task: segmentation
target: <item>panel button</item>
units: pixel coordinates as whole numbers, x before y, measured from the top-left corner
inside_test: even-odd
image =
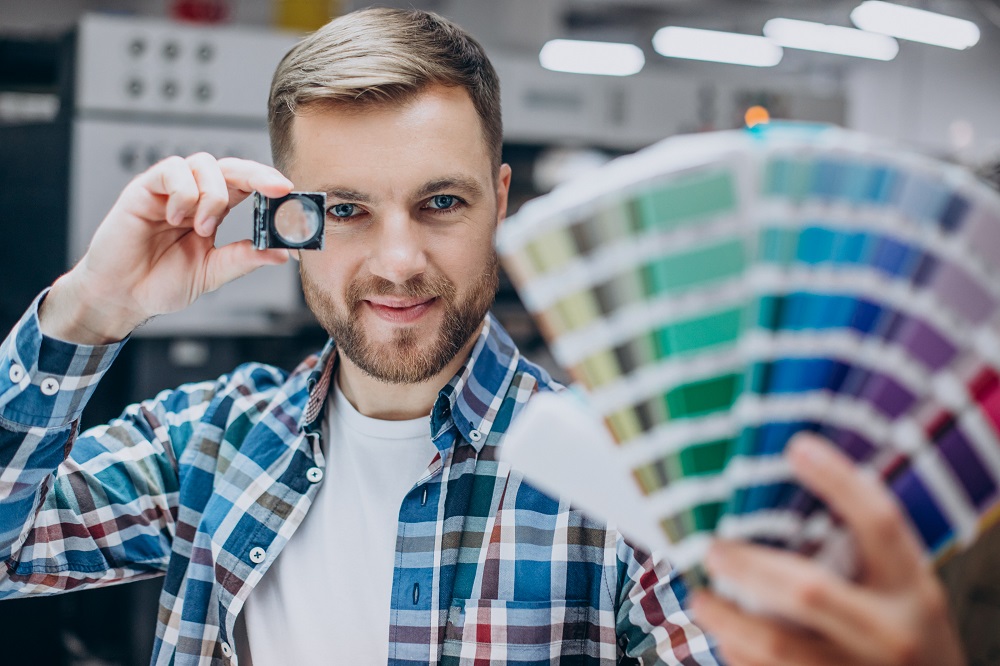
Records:
[[[214,56],[214,48],[209,44],[206,43],[197,48],[196,55],[197,59],[202,62],[208,62],[212,60]]]
[[[161,89],[163,97],[167,99],[172,99],[176,97],[178,92],[178,85],[175,81],[171,80],[166,80],[163,84]]]
[[[195,90],[195,95],[198,100],[204,102],[210,100],[212,96],[212,88],[210,84],[206,83],[199,83]]]
[[[130,97],[137,98],[143,94],[144,90],[144,86],[142,81],[138,79],[130,79],[126,85],[126,92]]]
[[[140,38],[136,38],[129,43],[128,50],[131,56],[138,57],[144,53],[146,49],[146,42]]]
[[[174,60],[180,55],[180,46],[175,42],[170,41],[163,45],[162,53],[165,60]]]

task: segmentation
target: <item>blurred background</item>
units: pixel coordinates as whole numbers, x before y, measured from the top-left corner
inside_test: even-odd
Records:
[[[513,166],[512,209],[574,175],[673,134],[750,126],[774,118],[832,123],[885,137],[976,170],[995,183],[1000,177],[1000,0],[918,0],[887,3],[844,0],[415,0],[377,4],[432,9],[462,24],[486,47],[502,78],[506,161]],[[0,0],[0,329],[9,330],[40,291],[82,256],[94,230],[127,181],[166,155],[207,152],[271,162],[265,121],[267,89],[275,65],[300,36],[342,13],[370,4],[359,0]],[[124,405],[181,382],[216,376],[249,359],[291,368],[326,340],[303,304],[294,265],[265,269],[206,297],[184,313],[158,318],[136,333],[90,404],[84,426],[117,416]],[[90,592],[0,603],[0,664],[127,666],[149,663],[159,586],[156,580]],[[1000,537],[995,530],[969,552],[949,562],[942,571],[973,664],[1000,664]],[[540,336],[505,279],[494,311],[527,355],[554,370]],[[250,237],[250,210],[241,205],[224,226],[223,241]]]

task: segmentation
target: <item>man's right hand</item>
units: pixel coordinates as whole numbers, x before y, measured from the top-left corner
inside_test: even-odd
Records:
[[[216,159],[205,152],[185,158],[170,156],[130,181],[96,232],[84,257],[72,270],[58,279],[43,303],[39,316],[44,334],[77,344],[103,344],[121,340],[150,317],[183,309],[201,296],[263,265],[284,263],[288,258],[287,250],[256,250],[248,239],[215,248],[216,231],[226,214],[255,190],[269,197],[283,196],[293,189],[292,183],[275,169],[252,161],[230,158]]]

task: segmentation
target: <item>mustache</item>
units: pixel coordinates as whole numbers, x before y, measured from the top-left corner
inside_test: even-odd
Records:
[[[401,284],[395,283],[379,276],[371,275],[352,281],[348,287],[346,295],[347,304],[352,309],[371,296],[392,296],[406,298],[441,298],[447,302],[453,302],[457,294],[457,290],[453,283],[442,276],[429,276],[421,274],[414,277]]]

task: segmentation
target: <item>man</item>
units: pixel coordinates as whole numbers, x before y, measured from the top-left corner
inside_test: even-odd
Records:
[[[276,170],[255,163],[198,155],[168,158],[130,182],[98,230],[85,257],[34,304],[0,349],[0,555],[8,566],[0,575],[0,594],[10,597],[57,592],[165,574],[153,659],[154,664],[505,663],[716,663],[707,638],[684,611],[686,593],[667,563],[633,548],[615,531],[542,494],[495,461],[506,430],[533,392],[557,389],[545,372],[523,359],[488,311],[498,282],[493,236],[506,211],[511,169],[500,163],[501,132],[498,79],[480,47],[456,26],[422,11],[365,10],[336,20],[292,49],[275,72],[268,112]],[[332,341],[291,375],[262,365],[246,365],[215,381],[181,387],[129,408],[120,420],[78,435],[74,426],[92,390],[130,332],[150,316],[183,308],[202,294],[261,265],[286,261],[284,251],[255,252],[246,242],[215,249],[213,235],[229,209],[253,190],[280,197],[294,188],[329,193],[327,251],[298,256],[306,300]],[[767,648],[793,659],[839,659],[863,642],[875,664],[883,647],[915,663],[959,663],[939,589],[885,493],[807,441],[796,450],[804,479],[825,497],[831,482],[848,484],[880,508],[873,538],[898,537],[883,546],[895,577],[867,569],[859,587],[828,578],[808,562],[743,546],[721,546],[710,563],[719,576],[752,590],[774,579],[773,612],[800,617],[806,630],[751,616],[708,594],[699,598],[698,611],[735,663],[770,663]],[[866,513],[845,502],[836,505],[866,544]],[[865,612],[879,605],[884,632],[868,644]],[[920,586],[928,599],[910,606],[910,589]],[[862,547],[866,563],[884,559]]]

